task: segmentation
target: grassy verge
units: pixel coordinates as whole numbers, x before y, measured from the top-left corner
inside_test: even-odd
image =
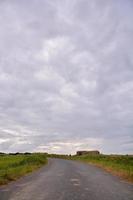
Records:
[[[58,154],[47,154],[47,157],[52,158],[66,159],[70,159],[72,157],[70,155]]]
[[[47,163],[47,159],[45,155],[44,154],[36,153],[35,154],[27,155],[4,155],[0,156],[0,185],[8,183],[10,181],[15,180],[20,177],[35,170],[43,165]]]
[[[103,168],[115,175],[117,175],[131,182],[133,182],[133,156],[123,155],[120,156],[116,155],[85,155],[81,156],[73,156],[72,159],[77,160],[83,161]]]

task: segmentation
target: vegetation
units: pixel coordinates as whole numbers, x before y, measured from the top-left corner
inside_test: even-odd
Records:
[[[0,184],[5,184],[9,182],[10,181],[15,180],[20,177],[35,170],[43,165],[47,163],[47,159],[45,154],[39,153],[30,154],[26,153],[27,154],[22,154],[16,153],[18,154],[12,154],[8,155],[6,154],[0,155]]]
[[[43,165],[47,163],[47,157],[54,158],[69,159],[76,160],[96,165],[97,166],[101,167],[114,174],[124,178],[129,181],[133,182],[133,156],[125,155],[101,155],[103,154],[97,155],[83,155],[79,156],[75,155],[74,156],[68,155],[49,154],[39,153],[34,153],[32,154],[27,152],[23,154],[18,153],[12,154],[8,154],[0,153],[0,184],[5,184],[22,176],[35,170],[39,168]]]
[[[84,155],[80,156],[73,156],[72,159],[77,160],[83,161],[101,167],[114,174],[124,178],[129,181],[133,182],[133,156],[125,155]]]
[[[49,158],[53,158],[66,159],[70,159],[71,157],[71,155],[59,154],[49,154],[47,155]]]

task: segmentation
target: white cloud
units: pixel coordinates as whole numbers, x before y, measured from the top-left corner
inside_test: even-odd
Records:
[[[36,56],[40,59],[44,60],[45,62],[49,62],[57,56],[62,53],[62,51],[66,53],[70,53],[74,48],[67,37],[55,37],[57,38],[48,39],[43,42],[43,47],[39,54]]]

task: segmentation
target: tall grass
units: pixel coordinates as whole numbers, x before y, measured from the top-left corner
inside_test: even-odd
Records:
[[[26,174],[31,172],[36,169],[47,163],[47,159],[45,155],[44,154],[36,153],[35,154],[27,155],[1,155],[0,158],[0,184],[5,184],[10,181],[13,180],[15,180],[20,177]]]
[[[48,154],[47,157],[52,158],[66,159],[70,159],[71,157],[71,155],[59,154]]]
[[[83,155],[81,156],[75,156],[71,157],[75,160],[78,160],[86,162],[97,165],[97,166],[102,167],[108,171],[113,173],[128,180],[133,182],[133,156],[125,155]]]

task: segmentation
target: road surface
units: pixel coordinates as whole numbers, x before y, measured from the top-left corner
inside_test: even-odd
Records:
[[[13,182],[5,186],[0,187],[0,200],[133,200],[133,185],[125,182],[121,180],[117,177],[111,175],[103,170],[93,166],[74,161],[65,160],[59,159],[50,159],[48,165],[31,174],[24,177],[15,182]]]

